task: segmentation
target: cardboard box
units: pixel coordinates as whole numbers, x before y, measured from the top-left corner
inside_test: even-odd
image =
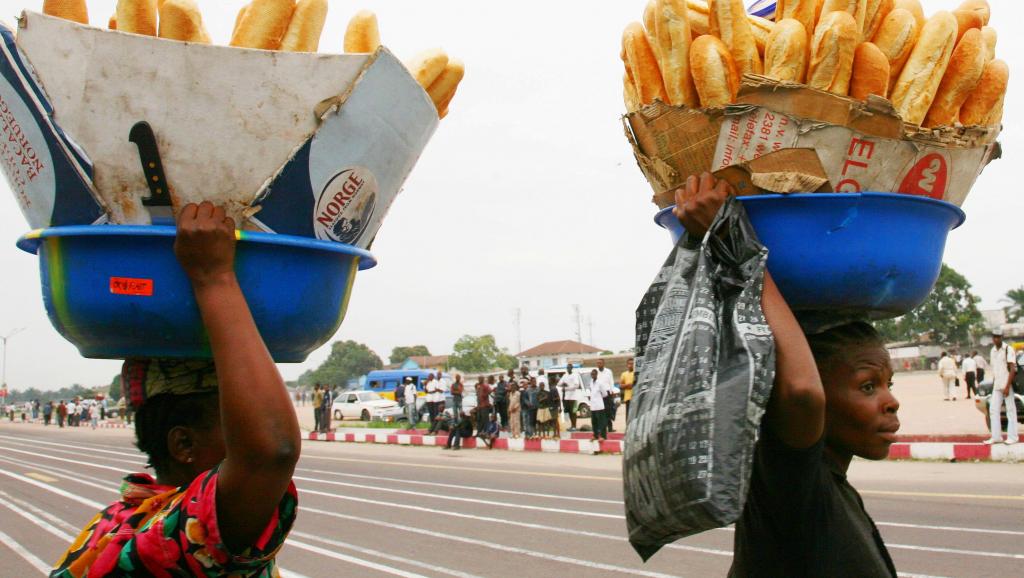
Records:
[[[97,199],[91,184],[92,163],[76,144],[54,123],[52,106],[41,89],[30,66],[16,47],[13,31],[0,25],[0,137],[0,166],[30,227],[39,228],[64,225],[97,223],[105,220],[105,212]]]
[[[720,109],[696,110],[656,103],[624,117],[625,131],[640,167],[655,193],[654,201],[661,209],[673,203],[671,191],[683,184],[688,175],[732,169],[732,177],[754,185],[748,192],[899,192],[944,200],[961,206],[984,166],[1001,155],[997,128],[973,127],[926,129],[903,122],[886,99],[872,97],[867,103],[806,87],[747,74],[736,104]],[[749,175],[740,179],[737,168]]]
[[[27,11],[22,17],[16,43],[33,68],[53,107],[53,121],[76,140],[93,161],[92,186],[113,223],[148,224],[154,215],[140,200],[150,196],[136,145],[128,140],[129,131],[138,121],[148,121],[155,133],[174,206],[207,200],[226,206],[230,215],[246,228],[346,242],[365,248],[370,244],[391,204],[438,124],[437,112],[428,95],[390,52],[383,48],[368,56],[277,52],[179,42],[95,28]]]

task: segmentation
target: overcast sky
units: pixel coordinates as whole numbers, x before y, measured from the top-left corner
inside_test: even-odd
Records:
[[[380,265],[358,276],[348,316],[335,338],[365,342],[385,360],[393,345],[426,344],[434,354],[448,353],[459,335],[492,333],[513,354],[519,348],[513,314],[521,311],[521,344],[524,349],[544,341],[576,338],[572,305],[581,306],[584,341],[615,351],[632,346],[634,308],[670,249],[667,235],[654,225],[651,192],[634,161],[618,118],[622,111],[619,43],[623,26],[640,17],[646,0],[607,2],[568,0],[506,3],[434,0],[427,2],[361,0],[357,3],[333,0],[320,51],[339,52],[347,19],[361,7],[378,12],[384,44],[404,59],[427,47],[440,46],[466,62],[467,74],[453,105],[391,210],[373,248]],[[36,258],[14,248],[15,239],[28,228],[5,181],[0,178],[0,335],[22,326],[28,328],[9,343],[7,380],[12,387],[58,388],[76,382],[88,385],[107,383],[119,370],[120,362],[85,360],[53,330],[42,307]],[[1024,189],[1011,171],[1024,140],[1016,129],[1024,117],[1024,95],[1016,78],[1011,81],[1004,124],[1011,128],[1002,138],[1005,158],[987,167],[965,205],[969,221],[950,236],[945,260],[972,282],[985,307],[996,308],[1007,290],[1024,284],[1021,231],[1024,221]],[[1010,0],[990,0],[1000,37],[997,53],[1016,71],[1024,56],[1024,41],[1013,34],[1013,22],[1024,22],[1024,5]],[[198,1],[214,42],[226,45],[241,0]],[[0,15],[9,23],[25,8],[40,10],[41,0],[1,0]],[[320,363],[330,350],[325,345],[304,363],[280,365],[287,380]],[[103,26],[114,10],[115,0],[89,0],[91,23]],[[923,0],[927,12],[956,7],[960,0]]]

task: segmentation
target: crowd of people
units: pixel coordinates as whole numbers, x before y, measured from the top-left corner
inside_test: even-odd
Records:
[[[27,402],[20,406],[12,404],[7,406],[4,411],[10,421],[42,421],[44,426],[55,425],[60,428],[69,427],[81,427],[90,426],[94,429],[98,428],[99,423],[107,419],[110,407],[108,398],[99,396],[95,399],[85,399],[78,397],[67,401],[63,400],[43,402],[37,399]],[[130,423],[130,413],[125,413],[126,423]]]
[[[429,425],[428,435],[448,434],[446,449],[459,449],[462,439],[476,436],[484,440],[490,448],[503,433],[513,439],[560,438],[564,421],[568,432],[578,432],[579,409],[584,405],[588,406],[593,439],[608,439],[608,432],[615,432],[614,425],[620,400],[627,413],[635,377],[632,359],[618,380],[619,388],[611,371],[600,358],[586,380],[570,363],[557,381],[540,369],[533,376],[526,365],[501,375],[479,376],[469,391],[460,374],[450,384],[441,372],[428,375],[420,389],[411,378],[406,378],[394,391],[395,399],[402,405],[409,424],[418,424],[423,416]],[[417,402],[421,388],[425,402],[421,409]],[[474,398],[469,409],[464,402],[468,395]]]

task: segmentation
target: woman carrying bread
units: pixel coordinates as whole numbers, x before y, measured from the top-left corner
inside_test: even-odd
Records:
[[[896,577],[896,571],[887,550],[857,491],[848,482],[846,473],[854,456],[877,461],[886,458],[899,426],[897,400],[892,393],[890,358],[878,333],[867,323],[848,323],[814,335],[805,335],[770,275],[766,271],[762,305],[774,336],[777,356],[775,382],[755,452],[753,473],[744,512],[736,525],[733,565],[728,576],[845,577]],[[703,236],[731,191],[730,185],[706,173],[700,177],[691,176],[684,187],[675,191],[676,213],[690,235]]]
[[[225,576],[262,577],[277,576],[274,558],[293,525],[298,501],[292,477],[302,444],[296,416],[283,382],[257,330],[234,273],[235,225],[222,209],[207,202],[182,208],[174,251],[191,284],[211,345],[214,360],[128,360],[121,375],[130,401],[136,408],[136,445],[146,454],[157,477],[138,473],[127,476],[121,487],[122,498],[95,515],[50,573],[57,578],[116,576]],[[252,411],[252,399],[260,399],[260,411]]]

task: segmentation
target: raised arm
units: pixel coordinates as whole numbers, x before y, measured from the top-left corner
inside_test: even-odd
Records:
[[[776,372],[775,383],[765,418],[770,429],[786,445],[798,449],[812,446],[821,438],[824,429],[825,395],[822,383],[808,343],[796,319],[770,275],[766,271],[762,302],[762,306],[775,340],[776,350]],[[701,238],[710,226],[722,205],[733,191],[726,181],[718,181],[708,172],[698,177],[690,176],[685,186],[675,192],[676,205],[675,214],[694,238]]]
[[[269,522],[289,486],[300,451],[301,441],[297,419],[282,379],[257,329],[234,272],[235,224],[221,208],[206,202],[200,205],[187,205],[180,214],[175,252],[191,281],[198,306],[210,340],[218,377],[221,421],[227,455],[220,466],[217,489],[218,525],[224,542],[232,553],[242,552],[256,541]]]

